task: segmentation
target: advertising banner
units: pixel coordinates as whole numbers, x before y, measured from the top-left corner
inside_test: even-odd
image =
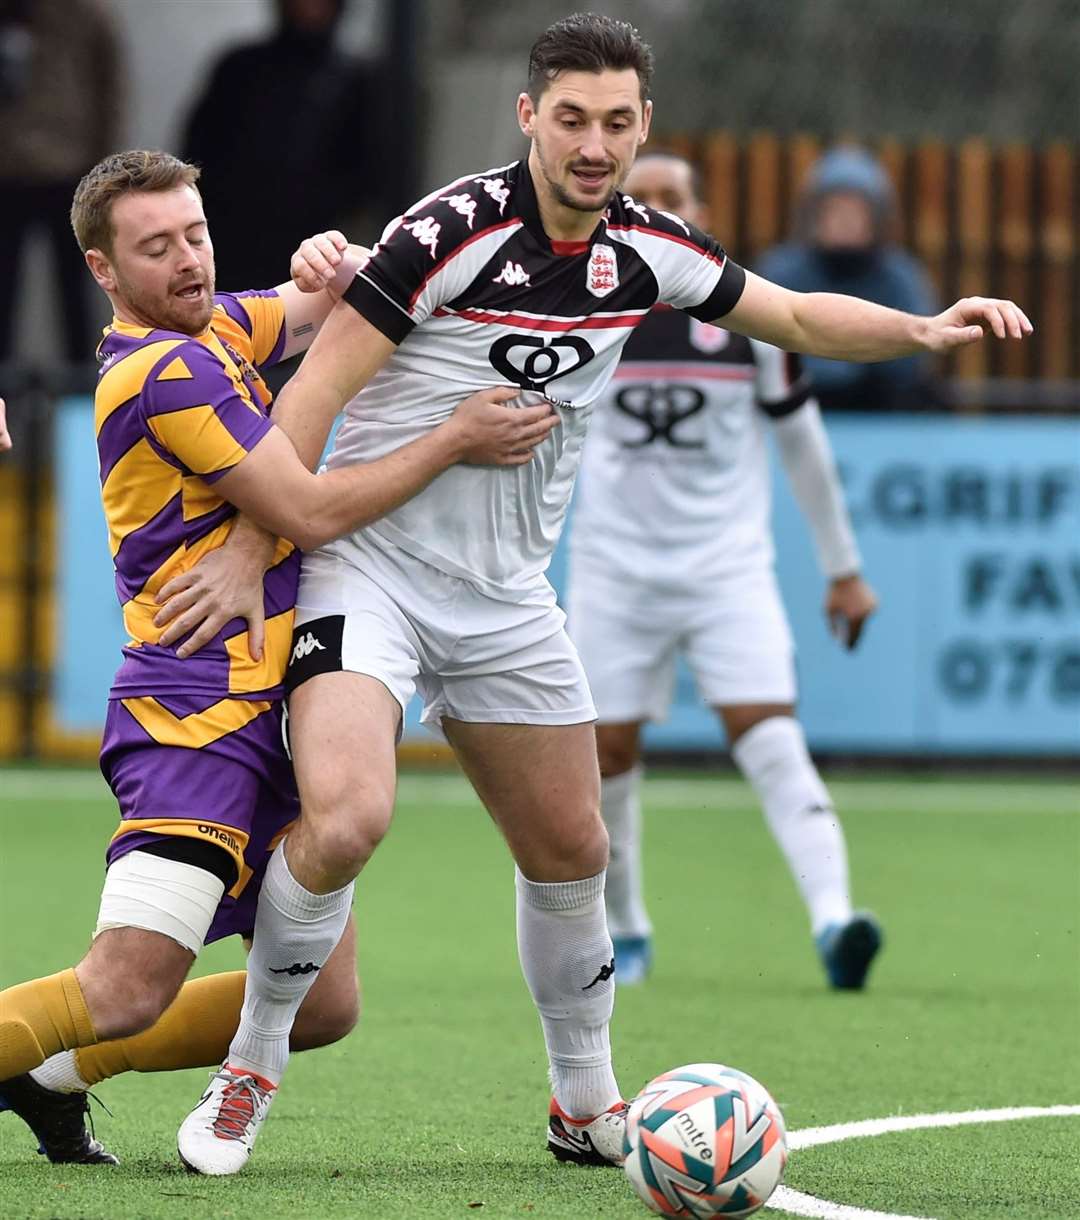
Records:
[[[966,419],[949,416],[833,416],[828,423],[869,579],[882,601],[857,651],[845,653],[827,631],[822,609],[825,591],[805,525],[777,467],[774,518],[780,579],[798,647],[800,712],[813,748],[844,752],[1080,755],[1080,427],[1073,421],[1022,417]],[[98,728],[123,639],[99,497],[90,403],[72,398],[59,406],[56,437],[59,502],[59,630],[54,682],[54,719],[66,730]],[[671,718],[648,730],[648,744],[668,750],[718,749],[722,734],[683,670]],[[564,578],[565,538],[549,573],[558,589]],[[428,739],[411,708],[407,733]]]

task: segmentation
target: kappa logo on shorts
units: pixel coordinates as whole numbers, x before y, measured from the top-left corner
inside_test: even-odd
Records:
[[[285,675],[286,693],[290,693],[307,680],[319,673],[342,671],[342,645],[345,616],[338,614],[311,620],[297,626],[293,631],[292,648]]]
[[[290,663],[295,662],[307,656],[315,650],[325,650],[325,646],[309,630],[305,636],[297,640],[292,652]]]

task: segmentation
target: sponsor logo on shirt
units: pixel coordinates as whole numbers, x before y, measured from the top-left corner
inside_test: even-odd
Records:
[[[623,439],[620,443],[623,449],[640,449],[658,442],[665,442],[675,449],[704,449],[706,443],[698,436],[689,436],[675,432],[685,421],[703,411],[707,399],[702,391],[694,386],[670,382],[652,382],[622,386],[615,395],[614,403],[618,410],[641,425],[643,431],[633,439]]]
[[[430,217],[424,217],[401,225],[403,229],[410,232],[418,242],[430,252],[432,259],[436,258],[438,238],[441,231],[441,225]]]
[[[493,278],[492,282],[512,286],[531,286],[530,274],[518,263],[508,260],[499,275]]]
[[[591,294],[599,298],[603,298],[619,286],[617,257],[613,248],[603,243],[595,243],[591,250],[586,273],[586,287]]]
[[[647,208],[642,204],[636,201],[630,195],[623,195],[623,203],[626,210],[634,212],[647,222],[650,220],[650,214]]]
[[[706,354],[714,354],[726,348],[730,339],[730,334],[728,330],[702,322],[695,318],[691,318],[689,337],[691,345],[698,350]]]
[[[478,202],[471,196],[463,193],[440,198],[442,202],[447,202],[452,209],[462,216],[466,218],[468,227],[471,231],[474,221]]]
[[[509,334],[495,341],[489,352],[490,363],[504,377],[528,390],[539,391],[548,383],[576,371],[594,359],[596,354],[590,344],[578,336],[562,335],[549,339],[533,334]]]

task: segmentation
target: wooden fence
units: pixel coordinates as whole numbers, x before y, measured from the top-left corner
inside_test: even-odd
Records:
[[[1061,384],[1080,381],[1080,148],[1059,142],[1039,148],[1021,144],[994,146],[978,138],[952,146],[930,140],[912,146],[885,139],[873,149],[892,177],[899,203],[897,240],[922,260],[943,304],[965,295],[1005,296],[1020,302],[1037,326],[1033,341],[1020,345],[976,344],[953,357],[945,373],[962,381],[990,378],[1029,379]],[[655,143],[697,160],[702,167],[713,230],[740,262],[751,266],[765,249],[790,235],[801,184],[823,148],[815,138],[803,135],[783,138],[765,132],[744,139],[721,131],[702,137],[673,135]],[[1076,406],[1080,407],[1080,390],[1074,387]]]

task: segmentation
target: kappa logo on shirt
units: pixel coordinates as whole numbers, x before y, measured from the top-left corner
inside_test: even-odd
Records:
[[[586,275],[586,287],[591,294],[599,298],[606,296],[619,286],[618,264],[614,249],[609,245],[597,242],[593,246],[589,258]]]
[[[659,210],[658,214],[664,217],[681,228],[688,237],[691,235],[689,226],[679,217],[669,212]]]
[[[530,274],[520,264],[508,260],[499,274],[491,282],[511,286],[531,286]]]
[[[477,180],[483,189],[494,201],[498,203],[500,216],[502,216],[510,195],[510,191],[503,178],[482,178]]]
[[[628,195],[623,195],[623,203],[626,210],[634,212],[647,222],[651,219],[650,214],[646,206],[638,202]]]
[[[477,208],[477,201],[470,195],[462,193],[445,197],[441,197],[441,201],[448,203],[451,208],[466,219],[468,228],[472,230]]]
[[[441,230],[441,225],[431,217],[424,217],[403,224],[401,228],[410,232],[417,241],[430,252],[432,259],[436,258],[438,240]]]

